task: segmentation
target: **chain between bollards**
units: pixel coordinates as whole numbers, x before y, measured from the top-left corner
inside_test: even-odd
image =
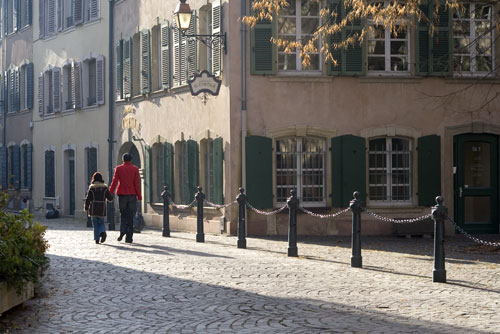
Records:
[[[445,258],[444,245],[444,221],[448,214],[448,210],[443,204],[444,200],[442,196],[437,196],[436,199],[437,206],[432,207],[431,214],[435,224],[434,229],[434,261],[433,278],[433,282],[440,282],[445,283],[446,281]]]
[[[204,242],[205,240],[204,236],[203,215],[203,203],[205,199],[205,195],[202,192],[202,188],[203,187],[199,186],[197,187],[198,191],[195,196],[195,200],[197,201],[197,227],[196,242]]]
[[[162,236],[165,237],[170,237],[169,215],[169,204],[170,206],[169,200],[170,194],[168,190],[168,186],[166,185],[164,186],[164,190],[161,194],[161,198],[162,197],[164,202],[163,213],[163,227]]]
[[[357,190],[353,194],[354,199],[350,201],[350,208],[352,212],[352,245],[351,267],[362,268],[361,243],[360,233],[361,231],[361,214],[363,211],[364,204],[359,198],[360,194]]]
[[[289,220],[288,243],[288,257],[298,257],[297,240],[297,210],[299,206],[299,201],[296,195],[295,189],[290,191],[291,196],[287,199],[287,205],[289,209]]]
[[[245,230],[246,232],[245,224],[246,224],[245,220],[246,200],[246,196],[244,193],[244,188],[239,188],[240,193],[237,197],[236,199],[238,203],[238,235],[237,248],[246,248],[246,243]]]

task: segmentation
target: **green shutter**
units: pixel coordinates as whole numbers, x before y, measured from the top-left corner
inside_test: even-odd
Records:
[[[437,18],[438,22],[435,21],[436,30],[433,35],[429,35],[429,23],[422,21],[418,23],[417,28],[416,55],[417,59],[416,66],[416,72],[420,75],[447,76],[452,74],[452,54],[451,11],[445,5],[443,0],[439,0],[441,4],[439,13]],[[430,1],[430,4],[422,4],[419,7],[428,18],[433,20],[435,6],[434,1]]]
[[[276,49],[274,45],[271,41],[271,39],[274,35],[274,24],[270,21],[258,21],[254,28],[252,28],[250,33],[251,53],[251,74],[258,75],[276,74]]]
[[[146,145],[145,149],[144,164],[144,198],[147,204],[151,202],[151,185],[152,181],[151,160],[152,155],[151,153],[151,149],[149,145]]]
[[[272,139],[266,137],[256,136],[246,136],[246,192],[249,203],[253,206],[260,209],[269,208],[273,208],[272,167]]]
[[[0,148],[1,156],[1,181],[2,189],[7,189],[8,169],[8,152],[7,147],[3,146]]]
[[[151,89],[151,65],[150,56],[150,31],[147,29],[145,29],[140,32],[140,45],[141,49],[140,51],[141,55],[140,64],[140,90],[142,94],[150,93]]]
[[[213,202],[217,204],[223,204],[223,141],[221,137],[219,137],[213,140],[213,178],[212,182],[214,190]]]
[[[132,83],[132,38],[128,38],[123,41],[123,55],[122,60],[123,72],[123,98],[130,98],[132,95],[132,88],[133,90]]]
[[[430,135],[418,138],[418,144],[417,148],[418,156],[418,202],[420,206],[432,206],[436,204],[435,197],[441,195],[441,153],[440,136],[436,135]]]
[[[171,58],[170,54],[171,42],[171,32],[168,21],[167,21],[161,25],[161,84],[163,89],[167,89],[171,87]]]
[[[26,153],[26,160],[25,165],[27,178],[26,176],[26,183],[27,189],[31,191],[32,189],[32,160],[33,144],[29,143],[26,148],[27,152]]]
[[[344,56],[342,62],[343,67],[342,69],[344,75],[365,75],[365,64],[366,54],[365,41],[361,41],[361,44],[357,43],[353,45],[348,46],[346,49],[342,50]],[[355,34],[361,35],[363,27],[363,22],[360,20],[356,20],[352,22],[348,22],[346,27],[344,27],[343,32],[343,38],[344,40],[351,36]],[[343,5],[343,13],[342,18],[345,18],[352,8],[346,8]]]
[[[337,43],[341,42],[342,38],[342,32],[338,32],[330,37],[330,51],[333,57],[337,61],[337,65],[336,67],[332,61],[329,62],[328,71],[328,75],[336,75],[341,74],[342,70],[342,49],[333,49],[332,43]],[[342,9],[341,11],[342,6],[340,0],[328,0],[328,6],[330,10],[330,13],[337,13],[337,16],[335,18],[335,23],[339,24],[342,19]]]
[[[26,86],[27,92],[26,90],[27,100],[27,108],[29,109],[33,109],[34,97],[34,70],[33,63],[28,63],[26,68],[27,74],[27,82]]]
[[[20,189],[21,187],[21,153],[20,146],[16,145],[12,147],[12,164],[13,184],[15,189]]]
[[[191,139],[187,141],[187,184],[188,188],[187,189],[188,203],[194,200],[194,197],[197,192],[198,183],[198,143]]]
[[[121,39],[117,42],[116,47],[116,99],[118,100],[123,99],[123,40]]]
[[[353,199],[353,192],[357,191],[361,194],[361,199],[364,200],[366,196],[366,149],[365,138],[349,135],[346,135],[332,138],[331,145],[332,173],[332,203],[334,207],[339,207],[344,208],[349,205],[349,201]]]
[[[171,198],[174,198],[174,180],[173,182],[174,174],[174,152],[173,145],[167,142],[163,142],[163,155],[164,161],[163,165],[164,169],[163,174],[164,172],[164,177],[165,185],[167,185],[170,193]],[[163,187],[162,190],[163,192]]]

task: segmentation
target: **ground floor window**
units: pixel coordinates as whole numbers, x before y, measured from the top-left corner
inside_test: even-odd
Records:
[[[412,198],[412,161],[411,156],[412,154],[411,141],[403,138],[378,138],[369,140],[369,167],[369,197],[370,201],[379,202],[411,202]]]
[[[47,150],[49,151],[45,151],[45,197],[55,197],[55,152],[51,150]]]
[[[321,206],[326,205],[326,189],[325,185],[326,155],[326,143],[324,139],[311,137],[290,137],[286,138],[281,138],[276,140],[276,194],[277,202],[281,204],[285,203],[290,194],[291,190],[295,189],[302,205],[307,206]]]

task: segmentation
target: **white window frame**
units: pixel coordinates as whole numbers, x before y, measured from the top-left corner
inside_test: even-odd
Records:
[[[292,70],[279,69],[279,58],[281,54],[288,56],[293,55],[279,50],[277,52],[278,62],[278,72],[281,74],[295,74],[299,73],[304,74],[309,74],[316,75],[322,73],[323,69],[323,59],[322,55],[320,51],[322,47],[322,42],[321,38],[317,40],[319,44],[318,47],[319,65],[319,69],[309,70],[311,69],[302,69],[302,61],[299,50],[296,50],[295,53],[296,69]],[[295,26],[296,30],[295,34],[277,34],[278,38],[285,37],[292,37],[295,35],[296,40],[301,40],[303,35],[302,34],[302,26],[301,21],[302,17],[301,12],[301,5],[302,1],[316,1],[314,0],[296,0],[296,15],[280,15],[279,18],[295,18]],[[307,16],[307,18],[318,18],[320,27],[322,23],[322,19],[320,13],[325,4],[321,0],[317,1],[319,5],[319,11],[317,16]],[[276,20],[276,24],[279,25],[279,20]],[[313,36],[312,34],[309,36]]]
[[[55,113],[54,111],[53,100],[53,89],[52,68],[49,68],[43,72],[43,79],[44,83],[43,88],[43,100],[44,106],[43,115],[51,115]]]
[[[97,59],[94,57],[87,57],[81,61],[82,67],[81,74],[82,76],[82,107],[94,107],[98,105],[97,102]],[[91,72],[90,63],[94,62],[94,73],[93,77],[94,83],[94,102],[89,104],[90,94]]]
[[[470,2],[466,3],[470,6],[469,18],[457,18],[454,13],[452,20],[452,59],[453,72],[455,76],[468,75],[472,76],[477,75],[495,75],[495,52],[494,41],[496,41],[494,23],[495,7],[490,3],[481,3]],[[483,56],[477,53],[476,48],[477,43],[476,30],[476,21],[485,22],[489,21],[490,25],[491,43],[491,64],[490,62],[491,69],[490,73],[476,70],[476,56]],[[473,19],[472,13],[475,13],[475,5],[486,5],[491,7],[492,18],[488,19]],[[468,56],[470,59],[470,71],[455,71],[455,56]],[[455,49],[454,46],[456,38],[466,38],[469,37],[469,53],[455,53]],[[465,22],[469,21],[469,35],[455,35],[455,31],[453,28],[453,23],[458,21]]]
[[[406,38],[391,38],[391,27],[384,27],[384,55],[369,55],[369,41],[380,40],[382,39],[370,39],[368,35],[366,38],[366,65],[367,73],[377,75],[385,74],[396,75],[408,75],[411,70],[412,53],[411,46],[411,29],[410,25],[406,23],[404,19],[401,19],[398,23],[398,25],[406,25]],[[393,56],[391,53],[391,41],[406,41],[407,47],[407,55],[401,55],[395,54],[394,57],[406,57],[407,61],[407,69],[403,71],[395,71],[391,69],[391,57]],[[380,58],[384,57],[385,61],[385,70],[369,70],[369,57],[374,58]],[[367,26],[375,28],[376,26],[375,22],[370,17],[367,21]],[[383,1],[385,8],[389,5],[391,1]]]
[[[373,137],[368,139],[368,157],[367,161],[368,169],[368,200],[370,205],[402,205],[404,206],[413,205],[413,177],[414,173],[413,158],[413,151],[414,147],[412,138],[385,136],[380,137]],[[408,155],[408,168],[402,168],[402,170],[408,170],[408,185],[400,184],[408,187],[408,200],[392,200],[392,188],[395,184],[392,184],[392,178],[393,172],[397,169],[393,169],[392,164],[393,155],[405,153]],[[370,189],[373,186],[381,186],[384,184],[370,183],[370,176],[372,171],[385,171],[386,177],[386,199],[371,199],[372,195]],[[370,154],[384,154],[386,159],[386,167],[372,167],[370,164]],[[409,151],[392,151],[392,139],[398,139],[408,141]],[[386,151],[370,151],[370,141],[384,138],[386,142]]]
[[[286,185],[282,186],[278,185],[278,172],[296,171],[296,181],[295,190],[302,206],[307,207],[322,207],[326,206],[327,200],[327,185],[326,181],[327,171],[327,146],[326,139],[324,138],[312,136],[288,136],[286,137],[274,138],[275,152],[275,161],[274,168],[276,203],[279,206],[286,204],[286,199],[290,196],[288,191],[287,191],[283,200],[278,197],[278,189],[283,188],[292,190],[292,186]],[[303,171],[306,170],[303,166],[301,161],[304,154],[308,152],[303,152],[302,147],[303,140],[308,138],[318,140],[322,143],[322,151],[319,153],[323,155],[322,162],[322,178],[321,182],[322,192],[322,201],[304,201],[303,199],[302,192],[305,187],[311,187],[310,185],[304,186],[302,181]],[[296,168],[278,168],[278,154],[291,154],[295,155],[296,163]],[[295,139],[295,146],[296,144],[295,152],[285,153],[279,153],[278,151],[277,142],[281,140],[285,140],[288,139]],[[306,168],[310,170],[315,168]]]

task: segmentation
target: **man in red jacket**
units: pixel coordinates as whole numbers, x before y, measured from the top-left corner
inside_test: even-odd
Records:
[[[129,153],[125,153],[122,157],[123,163],[115,168],[113,178],[109,190],[112,195],[116,190],[119,200],[119,206],[121,218],[120,231],[120,235],[117,241],[121,241],[124,235],[126,234],[125,242],[132,243],[133,231],[133,220],[137,207],[137,200],[142,200],[140,184],[139,169],[131,163],[132,157]]]

